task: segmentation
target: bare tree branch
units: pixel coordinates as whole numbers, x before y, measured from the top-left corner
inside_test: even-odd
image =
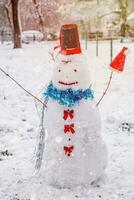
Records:
[[[6,72],[0,67],[0,71],[2,72],[10,79],[15,83],[23,90],[29,95],[33,97],[33,98],[39,102],[45,107],[47,107],[45,103],[43,102],[38,98],[30,92],[23,87],[18,81],[13,78],[15,77],[13,77]]]
[[[9,8],[11,4],[11,1],[9,1],[4,7],[6,11],[7,17],[9,24],[10,27],[12,32],[13,32],[12,24],[9,11]]]
[[[42,29],[43,32],[44,26],[43,20],[41,14],[39,10],[39,3],[38,5],[37,0],[32,0],[34,4],[37,15],[39,19],[39,24]]]

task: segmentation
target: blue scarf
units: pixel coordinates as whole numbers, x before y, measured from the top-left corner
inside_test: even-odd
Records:
[[[77,102],[77,104],[83,99],[87,100],[88,99],[93,100],[94,98],[94,94],[93,89],[92,91],[90,87],[85,90],[80,89],[78,90],[74,90],[70,88],[65,90],[58,89],[58,88],[54,86],[52,82],[51,81],[47,88],[43,93],[43,96],[50,98],[54,100],[58,101],[59,104],[64,105],[68,107],[74,106]]]

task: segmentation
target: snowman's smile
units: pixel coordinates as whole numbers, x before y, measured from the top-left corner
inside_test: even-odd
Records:
[[[76,81],[77,82],[66,83],[68,82],[59,81],[59,85],[60,84],[68,86],[74,85],[79,83]]]

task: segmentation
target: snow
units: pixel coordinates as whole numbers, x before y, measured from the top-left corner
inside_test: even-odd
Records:
[[[130,14],[129,15],[127,18],[127,20],[134,20],[134,12],[133,12]]]
[[[71,88],[76,90],[79,89],[86,89],[91,86],[90,80],[90,76],[89,69],[87,69],[87,67],[86,58],[82,55],[84,54],[76,54],[75,56],[70,55],[66,56],[67,55],[58,54],[58,55],[55,59],[55,67],[54,72],[52,78],[54,85],[60,89],[66,89],[70,88],[70,86],[65,85],[63,84],[69,83],[69,84],[74,82],[76,83],[72,85],[71,84]],[[61,85],[59,82],[59,80],[64,83]],[[69,62],[65,64],[64,62]],[[83,77],[84,77],[84,79],[80,78]]]
[[[103,199],[104,200],[134,200],[134,167],[133,169],[134,158],[133,154],[134,150],[134,106],[133,102],[134,96],[134,86],[133,82],[134,78],[134,52],[133,43],[123,44],[118,41],[114,41],[114,56],[121,50],[123,46],[127,46],[129,50],[127,57],[125,69],[124,73],[114,73],[111,86],[107,94],[102,102],[99,106],[102,120],[102,135],[108,148],[109,154],[109,161],[107,169],[105,182],[99,186],[89,188],[63,189],[57,189],[43,184],[43,177],[38,180],[34,175],[33,170],[35,162],[35,148],[37,144],[39,122],[39,118],[35,106],[34,100],[0,72],[0,200],[26,200],[30,199],[30,194],[37,190],[41,197],[41,199],[52,200],[66,200],[68,199],[73,200],[77,199],[84,200],[88,199],[93,200]],[[52,73],[53,65],[49,54],[50,48],[56,44],[52,42],[43,42],[41,43],[35,43],[27,45],[23,45],[23,49],[13,49],[11,44],[0,45],[0,66],[18,80],[26,89],[39,96],[45,85],[50,79]],[[108,68],[110,61],[110,42],[104,41],[99,43],[99,57],[95,57],[95,42],[89,42],[87,51],[85,50],[90,68],[91,73],[92,85],[95,90],[97,102],[106,87],[110,75],[110,71]],[[83,48],[85,44],[83,40],[82,44]]]

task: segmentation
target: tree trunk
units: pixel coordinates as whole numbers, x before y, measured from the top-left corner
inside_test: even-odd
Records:
[[[14,43],[14,48],[21,48],[21,33],[19,19],[18,6],[19,0],[11,0],[12,10],[13,27],[13,31]]]
[[[41,29],[42,32],[44,32],[44,25],[43,21],[42,16],[39,9],[39,3],[38,5],[37,0],[32,0],[35,7],[36,13],[39,19],[39,25]]]
[[[7,4],[6,3],[4,7],[6,12],[7,17],[11,31],[13,32],[12,24],[10,14],[9,8],[10,10],[9,6],[10,8],[11,2],[9,0]]]

